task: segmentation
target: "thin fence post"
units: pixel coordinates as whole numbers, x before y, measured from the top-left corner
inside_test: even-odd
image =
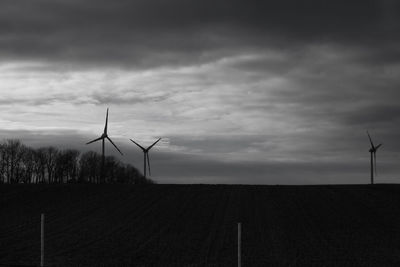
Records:
[[[242,229],[241,225],[242,226],[240,222],[238,224],[238,267],[241,267],[241,235]]]
[[[40,266],[43,267],[44,267],[44,226],[45,216],[43,212],[41,215],[41,257]]]

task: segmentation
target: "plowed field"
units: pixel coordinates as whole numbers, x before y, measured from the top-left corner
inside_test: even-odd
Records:
[[[38,265],[40,261],[40,214],[45,212],[45,266],[237,266],[237,222],[242,222],[242,266],[400,266],[400,185],[273,186],[219,185],[151,185],[145,186],[123,185],[93,185],[70,184],[66,185],[0,185],[0,265]]]

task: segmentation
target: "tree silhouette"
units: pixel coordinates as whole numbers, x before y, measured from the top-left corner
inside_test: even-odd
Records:
[[[55,178],[55,171],[56,167],[57,159],[59,155],[59,151],[57,148],[50,146],[51,147],[46,147],[44,151],[45,153],[46,164],[48,179],[49,183],[53,183]]]
[[[23,145],[19,140],[13,139],[9,139],[0,144],[0,183],[93,183],[99,183],[101,178],[101,165],[102,157],[98,153],[91,151],[82,154],[77,150],[72,149],[60,150],[52,146],[35,149]],[[109,156],[105,158],[105,183],[128,183],[137,184],[154,183],[150,179],[146,179],[134,166],[123,163],[113,156]]]
[[[20,178],[20,170],[21,170],[19,165],[21,164],[23,153],[23,147],[22,143],[18,140],[14,139],[9,139],[3,144],[3,148],[5,152],[3,160],[4,160],[5,172],[5,182],[12,183],[18,183]]]

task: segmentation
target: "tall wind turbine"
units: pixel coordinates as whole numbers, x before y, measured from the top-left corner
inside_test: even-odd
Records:
[[[158,140],[153,143],[153,144],[146,148],[143,147],[139,144],[131,139],[130,140],[140,148],[141,148],[144,154],[144,172],[143,172],[145,179],[146,177],[146,163],[148,163],[149,176],[150,175],[151,175],[150,165],[149,154],[148,154],[150,149],[158,142],[162,139],[160,137]]]
[[[370,141],[371,147],[369,150],[370,154],[371,170],[371,184],[374,184],[374,170],[376,176],[376,153],[379,147],[381,147],[382,144],[380,144],[376,146],[374,145],[372,140],[370,136],[368,131],[367,130],[367,134],[368,136]]]
[[[108,111],[109,109],[107,107],[106,119],[104,131],[102,135],[98,138],[86,143],[87,145],[92,143],[95,142],[102,140],[102,156],[101,175],[101,182],[104,182],[105,178],[104,165],[105,167],[105,139],[109,139],[108,140],[118,151],[122,156],[123,154],[120,150],[108,136],[107,130],[108,126]]]

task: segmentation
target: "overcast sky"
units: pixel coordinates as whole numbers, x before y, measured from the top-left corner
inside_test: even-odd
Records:
[[[142,170],[143,161],[142,152],[130,142],[129,137],[146,147],[160,137],[164,138],[150,152],[153,179],[159,183],[221,183],[288,184],[369,183],[369,143],[366,130],[370,131],[374,142],[384,144],[377,154],[378,172],[377,182],[400,182],[400,2],[395,0],[332,1],[322,0],[307,1],[169,0],[34,0],[0,0],[0,138],[18,138],[26,144],[35,147],[55,145],[61,148],[101,151],[101,143],[84,144],[102,134],[106,110],[110,108],[109,135],[126,155],[121,157],[108,143],[105,151]]]

